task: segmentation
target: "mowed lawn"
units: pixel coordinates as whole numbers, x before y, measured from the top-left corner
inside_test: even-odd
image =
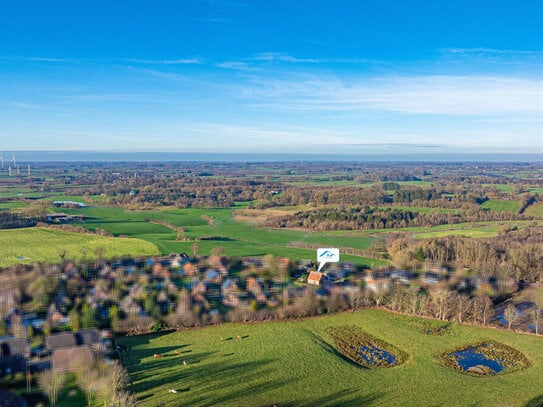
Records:
[[[105,237],[87,234],[83,234],[43,228],[25,228],[23,229],[16,229],[0,230],[0,267],[5,267],[17,263],[50,262],[58,263],[60,259],[60,253],[65,252],[65,259],[79,260],[83,258],[89,260],[97,258],[96,249],[104,250],[104,257],[108,258],[119,257],[126,255],[155,255],[159,254],[157,247],[152,243],[139,239]]]
[[[524,406],[531,400],[543,396],[543,337],[472,326],[453,325],[444,335],[431,335],[423,332],[420,319],[377,310],[365,310],[294,321],[281,321],[250,324],[225,324],[214,327],[151,335],[118,338],[118,342],[128,348],[123,360],[132,378],[132,390],[137,393],[140,406],[211,406],[265,406],[278,405],[301,406],[343,406],[347,405],[414,406],[422,405],[443,406]],[[440,363],[439,356],[451,349],[482,340],[494,340],[516,348],[528,358],[531,365],[525,370],[489,377],[473,377],[451,370]],[[396,367],[373,370],[365,369],[343,359],[335,351],[328,333],[329,327],[354,325],[398,347],[409,355],[405,364]],[[159,359],[153,354],[163,354]]]

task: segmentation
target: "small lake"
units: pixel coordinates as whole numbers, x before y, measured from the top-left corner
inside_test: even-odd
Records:
[[[376,346],[372,344],[368,344],[359,348],[360,352],[359,354],[363,360],[367,365],[373,366],[377,366],[382,365],[391,366],[397,364],[397,359],[395,355]]]
[[[459,366],[466,372],[471,368],[475,368],[479,366],[483,366],[492,370],[494,374],[503,371],[504,367],[503,365],[503,361],[490,359],[478,350],[478,347],[472,347],[467,349],[459,351],[454,352],[452,355],[456,357],[456,360]]]

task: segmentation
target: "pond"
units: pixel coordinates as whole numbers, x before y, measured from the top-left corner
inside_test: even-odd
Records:
[[[338,353],[360,366],[371,369],[393,367],[401,364],[407,359],[407,354],[389,343],[371,335],[354,326],[334,327],[329,331],[334,340]]]
[[[485,341],[476,343],[448,352],[443,355],[443,360],[446,366],[465,373],[480,375],[492,375],[512,372],[529,366],[529,362],[524,355],[517,350],[507,345],[492,341]]]
[[[387,351],[382,349],[371,343],[368,344],[359,348],[359,354],[362,359],[367,365],[376,366],[383,366],[381,365],[391,366],[397,364],[397,359],[395,355]]]
[[[470,347],[470,348],[453,353],[459,366],[466,372],[477,372],[479,371],[494,374],[504,370],[503,361],[490,359],[486,355],[482,353],[478,347]]]

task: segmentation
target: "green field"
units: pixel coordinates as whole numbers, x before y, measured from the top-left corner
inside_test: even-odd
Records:
[[[197,208],[156,211],[127,211],[121,208],[109,207],[89,207],[81,209],[71,210],[67,209],[63,212],[85,215],[88,219],[83,225],[92,231],[101,228],[115,235],[124,235],[149,241],[156,245],[162,253],[183,252],[191,253],[192,243],[198,243],[200,255],[208,255],[215,246],[223,247],[227,256],[261,256],[269,254],[297,259],[312,259],[316,256],[314,249],[291,247],[301,244],[313,247],[319,245],[350,248],[360,250],[370,247],[374,239],[367,236],[356,237],[348,234],[314,233],[296,230],[280,230],[255,227],[249,223],[236,221],[232,216],[232,209],[203,209]],[[385,261],[349,255],[341,255],[342,261],[351,261],[358,265],[377,266],[388,264]],[[187,241],[178,241],[176,232],[164,226],[149,222],[152,220],[164,222],[184,229]],[[211,236],[217,237],[217,240],[195,240]],[[202,217],[213,220],[212,225]],[[239,204],[237,210],[247,205]]]
[[[419,207],[405,206],[391,206],[392,209],[396,209],[404,211],[408,211],[426,214],[431,213],[457,213],[460,211],[456,209],[438,208]],[[386,206],[381,206],[381,208],[386,208]]]
[[[0,267],[5,267],[18,263],[49,262],[58,263],[60,259],[60,252],[65,250],[65,258],[69,259],[78,260],[84,257],[89,260],[98,258],[94,250],[102,247],[105,251],[104,255],[106,258],[119,257],[125,255],[155,255],[160,253],[154,244],[138,239],[112,238],[93,235],[67,232],[59,230],[40,228],[27,228],[25,229],[18,229],[0,230]]]
[[[481,184],[484,186],[492,188],[496,190],[496,191],[508,193],[508,192],[512,192],[513,190],[512,186],[507,184]]]
[[[522,406],[543,395],[543,338],[472,326],[454,325],[443,335],[430,335],[422,331],[420,319],[376,310],[359,311],[294,321],[272,322],[253,324],[225,324],[214,327],[169,333],[119,338],[118,342],[129,348],[123,359],[132,379],[132,389],[137,395],[141,406],[211,405],[232,406],[263,406],[267,405],[312,406],[378,405],[383,406],[414,406],[421,405],[444,406]],[[523,353],[532,365],[524,370],[491,377],[475,377],[451,370],[440,363],[439,355],[458,347],[482,340],[494,340],[513,347]],[[408,353],[407,361],[399,366],[386,369],[364,369],[337,355],[329,334],[329,327],[354,325]],[[154,353],[163,354],[162,358],[153,358]],[[169,393],[170,388],[178,393]]]
[[[10,210],[15,209],[24,208],[29,206],[26,202],[14,201],[10,202],[0,202],[0,210]]]
[[[443,225],[430,228],[409,228],[403,229],[407,231],[408,229],[413,232],[416,238],[431,238],[447,236],[451,235],[472,237],[477,238],[492,237],[497,235],[506,225],[511,226],[516,226],[521,228],[534,222],[532,221],[501,221],[499,222],[482,222],[464,223],[449,225]],[[542,225],[539,220],[537,224]]]
[[[520,208],[520,202],[516,201],[494,200],[489,200],[484,202],[481,206],[481,208],[494,212],[506,212],[517,213]]]
[[[530,206],[526,209],[525,214],[529,216],[539,217],[543,217],[543,202],[539,202],[539,203]]]

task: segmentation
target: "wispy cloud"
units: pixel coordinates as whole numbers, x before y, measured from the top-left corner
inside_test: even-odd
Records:
[[[239,61],[227,61],[219,63],[218,63],[214,65],[220,68],[236,70],[247,71],[256,71],[260,69],[256,67],[249,64],[245,62]]]
[[[299,58],[289,55],[281,53],[271,52],[264,52],[266,53],[261,53],[254,56],[251,60],[258,61],[277,61],[293,63],[316,63],[321,62],[321,60],[312,58]]]
[[[33,56],[0,56],[0,60],[17,61],[40,62],[61,63],[72,62],[76,61],[74,59],[66,58],[39,57]]]
[[[184,58],[180,59],[172,59],[160,60],[138,59],[126,59],[125,61],[134,63],[154,65],[184,65],[201,64],[204,62],[202,58]]]
[[[266,52],[257,54],[248,60],[254,61],[269,62],[281,62],[297,64],[322,64],[337,63],[360,64],[380,64],[385,63],[382,61],[364,58],[299,58],[291,55],[278,52]]]
[[[498,56],[503,57],[526,56],[543,56],[543,51],[527,50],[512,50],[504,49],[482,48],[445,48],[440,50],[442,53],[463,56]]]
[[[363,78],[340,79],[335,77],[306,76],[301,78],[256,81],[255,86],[245,89],[245,97],[255,103],[273,104],[286,109],[334,111],[385,111],[409,114],[448,115],[543,114],[543,79],[538,79],[492,76],[423,76]]]
[[[173,72],[157,71],[159,70],[149,69],[145,69],[141,68],[140,71],[147,74],[164,79],[166,79],[174,81],[183,81],[187,80],[187,76]]]
[[[354,139],[351,134],[314,127],[292,127],[280,129],[275,126],[272,128],[267,128],[255,126],[234,125],[217,123],[203,123],[188,126],[183,128],[183,131],[201,137],[207,137],[218,138],[229,141],[234,144],[238,141],[244,145],[256,146],[277,145],[283,145],[290,144],[298,147],[308,143],[315,144],[352,144]],[[236,148],[243,147],[239,144],[232,147]]]

